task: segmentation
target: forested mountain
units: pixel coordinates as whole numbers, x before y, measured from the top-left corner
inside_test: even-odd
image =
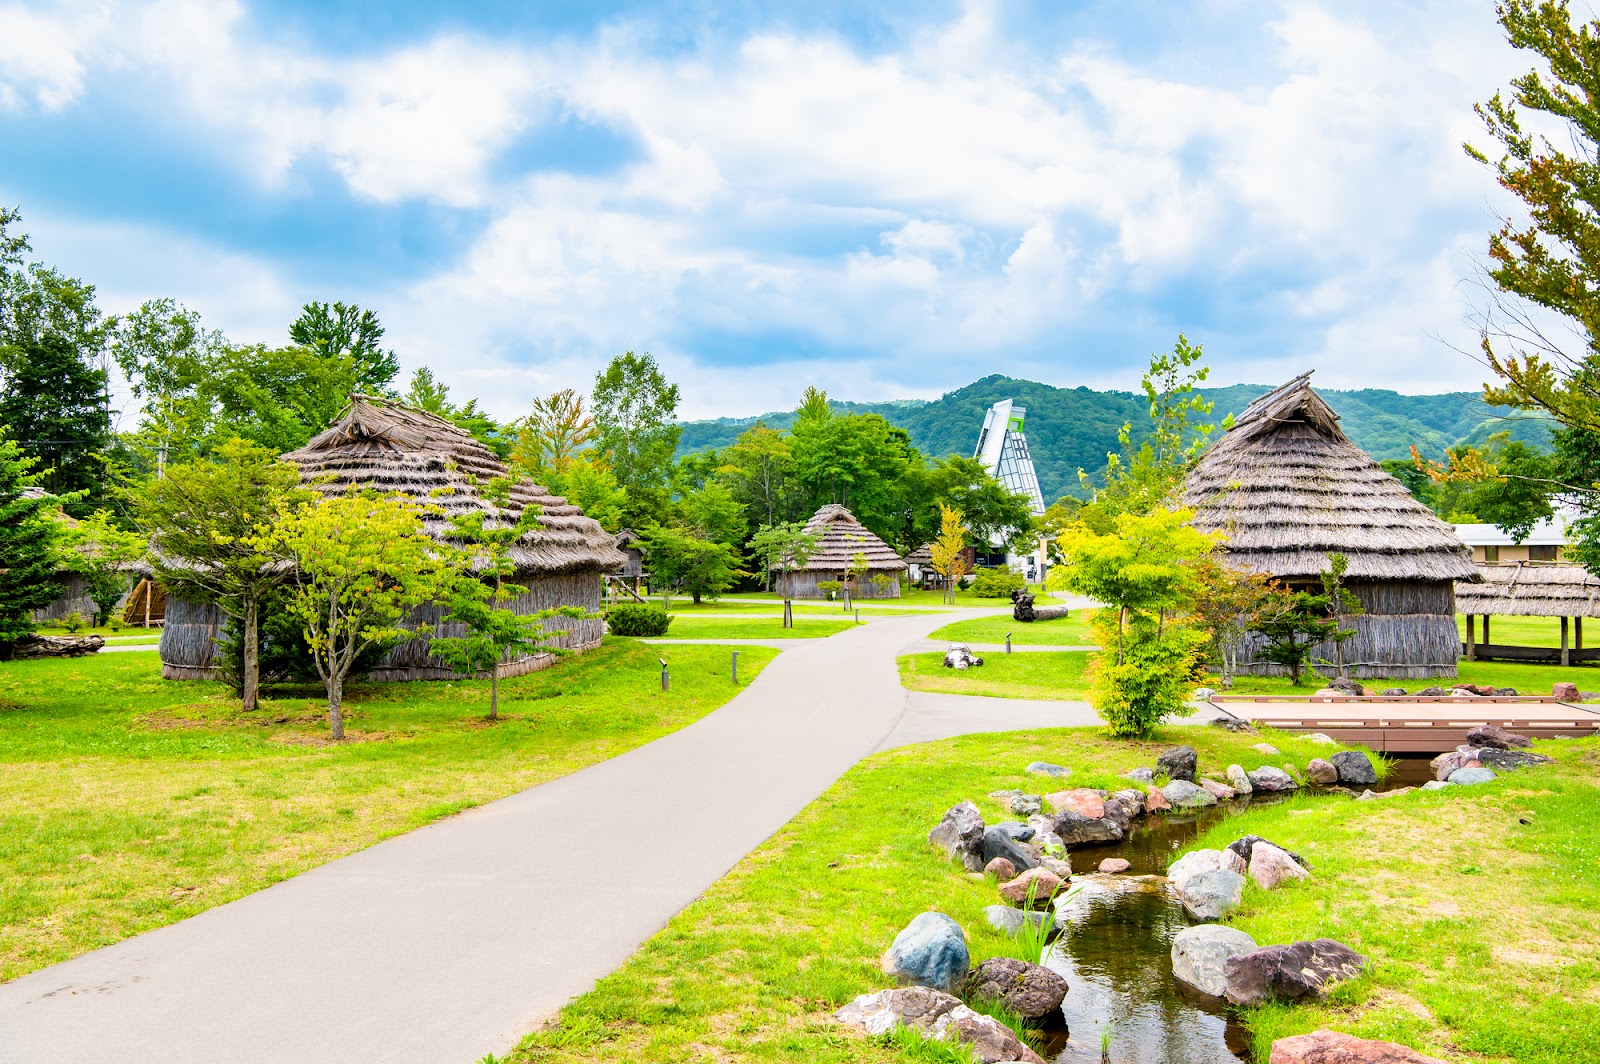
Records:
[[[1106,452],[1117,449],[1117,434],[1122,424],[1132,422],[1136,435],[1148,417],[1143,397],[1129,392],[1062,388],[993,374],[932,401],[902,400],[880,403],[832,402],[836,412],[876,413],[910,432],[914,444],[927,455],[972,454],[985,412],[994,402],[1011,397],[1027,409],[1026,433],[1046,501],[1077,490],[1079,468],[1093,472],[1104,466]],[[1438,458],[1446,448],[1461,443],[1481,443],[1496,431],[1511,430],[1513,438],[1548,446],[1545,424],[1505,408],[1490,407],[1471,391],[1413,396],[1382,389],[1318,390],[1341,416],[1344,431],[1375,459],[1406,458],[1413,443],[1427,456]],[[781,411],[750,418],[685,422],[678,453],[686,454],[727,446],[758,420],[773,428],[789,428],[795,412]],[[1244,384],[1203,390],[1216,405],[1215,419],[1237,413],[1270,386]]]

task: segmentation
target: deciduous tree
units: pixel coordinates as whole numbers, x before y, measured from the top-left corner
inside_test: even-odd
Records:
[[[288,331],[292,342],[315,352],[323,358],[345,363],[352,367],[355,388],[367,394],[384,396],[400,370],[395,352],[382,350],[381,341],[385,331],[374,311],[337,301],[306,303]]]
[[[675,423],[679,394],[677,385],[669,383],[651,355],[629,351],[614,358],[596,378],[592,399],[595,436],[598,446],[627,497],[629,511],[624,517],[639,528],[663,520],[669,470],[682,428]]]
[[[948,506],[940,503],[940,533],[930,548],[931,566],[942,579],[945,603],[954,603],[957,586],[968,571],[965,553],[967,542],[962,513]]]
[[[732,585],[741,574],[738,553],[732,546],[700,537],[683,530],[661,525],[644,533],[642,539],[653,582],[657,581],[690,594],[693,602],[698,605],[704,597],[715,597]]]
[[[107,510],[99,510],[69,527],[64,538],[67,549],[62,556],[62,567],[83,577],[88,595],[95,605],[94,624],[105,624],[130,584],[129,565],[144,556],[146,549],[144,538],[119,526]]]

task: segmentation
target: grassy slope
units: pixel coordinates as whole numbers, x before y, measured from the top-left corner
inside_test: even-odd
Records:
[[[621,968],[563,1010],[558,1025],[531,1035],[511,1058],[516,1062],[719,1061],[889,1062],[908,1059],[897,1051],[855,1036],[827,1019],[827,1013],[854,996],[889,985],[876,962],[897,931],[922,910],[946,911],[966,929],[974,961],[1008,952],[1009,941],[987,927],[981,908],[998,900],[992,882],[974,883],[927,845],[926,832],[948,808],[967,797],[976,802],[989,822],[1005,818],[987,792],[1011,786],[1037,791],[1047,782],[1021,771],[1033,759],[1058,762],[1074,769],[1073,785],[1116,786],[1119,773],[1152,760],[1171,741],[1189,742],[1200,751],[1202,768],[1236,762],[1252,769],[1268,760],[1248,748],[1257,736],[1236,736],[1210,728],[1169,728],[1158,743],[1110,742],[1088,728],[963,737],[884,753],[864,761],[667,925]],[[1292,736],[1270,734],[1285,759],[1301,763],[1328,750]]]
[[[1075,610],[1068,617],[1054,620],[1019,623],[1009,616],[977,618],[952,623],[931,634],[930,638],[955,642],[988,643],[1004,643],[1007,632],[1012,634],[1013,645],[1067,645],[1074,646],[1091,645],[1085,611]]]
[[[223,903],[380,840],[605,759],[690,723],[732,697],[726,649],[714,647],[653,647],[610,638],[601,649],[545,671],[501,682],[503,723],[486,723],[486,682],[365,685],[346,693],[351,743],[329,746],[317,688],[269,699],[257,714],[243,715],[219,684],[163,682],[154,654],[123,654],[65,661],[15,662],[0,666],[0,892],[0,978],[9,978]],[[753,679],[775,652],[751,647],[741,652],[741,684]],[[674,666],[671,693],[660,693],[658,656]]]
[[[1274,892],[1248,887],[1243,909],[1230,921],[1265,944],[1317,937],[1334,937],[1372,958],[1372,973],[1336,992],[1327,1005],[1263,1008],[1250,1021],[1262,1061],[1274,1038],[1327,1026],[1362,1036],[1405,1042],[1450,1061],[1508,1060],[1534,1064],[1570,1064],[1594,1058],[1600,1014],[1600,741],[1540,743],[1540,751],[1559,757],[1560,765],[1509,775],[1487,785],[1435,794],[1420,792],[1367,803],[1307,803],[1259,809],[1215,828],[1195,845],[1218,847],[1248,831],[1263,835],[1304,854],[1315,868],[1315,878]]]

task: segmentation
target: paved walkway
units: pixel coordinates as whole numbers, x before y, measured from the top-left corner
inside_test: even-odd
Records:
[[[1013,700],[907,696],[896,677],[895,654],[954,617],[944,614],[886,619],[826,639],[795,641],[735,700],[692,725],[606,762],[361,851],[243,899],[0,986],[0,1060],[9,1064],[114,1061],[124,1064],[300,1063],[464,1064],[508,1050],[522,1034],[625,961],[635,948],[865,755],[915,738],[1014,727],[1030,713],[1059,711]]]
[[[1005,643],[985,643],[969,642],[962,644],[958,641],[946,640],[922,639],[908,646],[902,653],[943,653],[956,645],[966,645],[975,652],[981,654],[1006,654]],[[1012,651],[1016,653],[1093,651],[1099,649],[1092,645],[1026,645],[1013,643]]]

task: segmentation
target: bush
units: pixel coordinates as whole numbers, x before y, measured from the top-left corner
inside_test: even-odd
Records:
[[[76,633],[81,630],[87,625],[87,621],[80,611],[73,610],[61,620],[60,625],[69,633]]]
[[[1193,712],[1188,700],[1206,634],[1170,624],[1160,629],[1146,618],[1140,618],[1126,627],[1121,643],[1123,664],[1116,664],[1117,643],[1112,609],[1098,611],[1092,624],[1096,642],[1102,649],[1090,666],[1089,702],[1107,722],[1108,733],[1115,737],[1147,737],[1167,716],[1185,716]]]
[[[978,597],[1009,599],[1012,590],[1022,590],[1027,586],[1023,575],[1008,566],[979,569],[975,575],[971,590]]]
[[[107,619],[107,627],[113,632],[118,632],[122,630],[126,627],[126,623],[121,616],[113,612]]]
[[[841,590],[844,584],[840,581],[827,580],[817,582],[817,587],[820,592],[831,597]]]
[[[625,604],[614,607],[609,613],[607,619],[609,630],[613,635],[637,637],[658,637],[665,634],[672,620],[672,616],[660,607],[640,604]]]

